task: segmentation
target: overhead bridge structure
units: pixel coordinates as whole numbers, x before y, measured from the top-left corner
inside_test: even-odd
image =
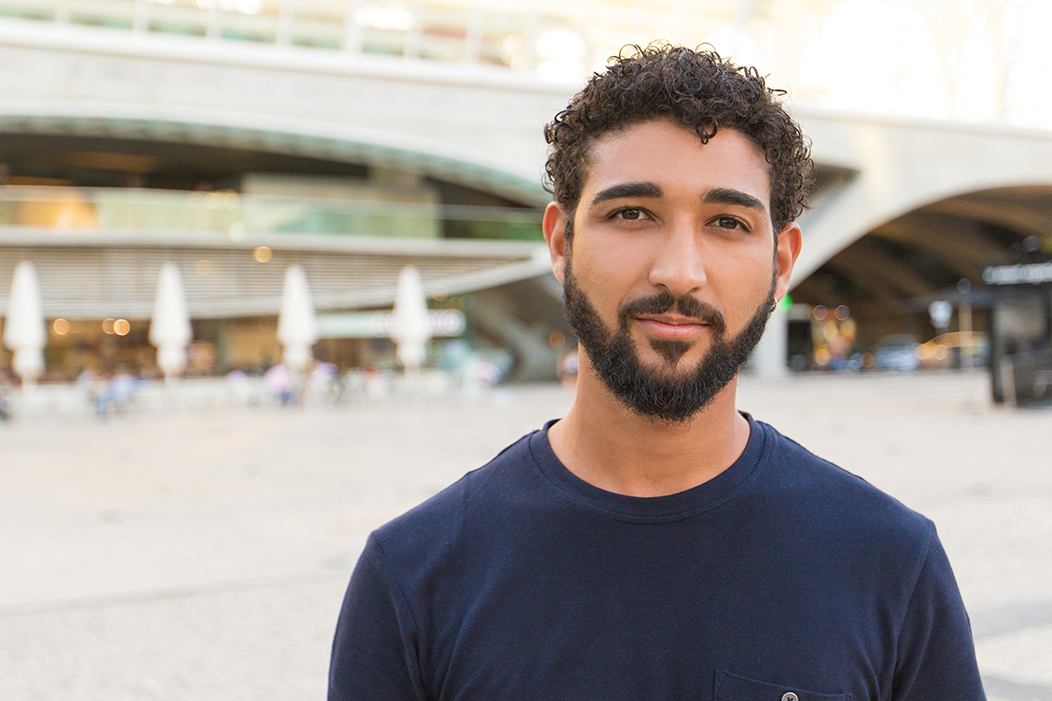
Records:
[[[145,315],[162,262],[175,259],[186,272],[194,318],[215,319],[273,315],[277,312],[279,265],[251,264],[248,255],[265,246],[274,260],[304,264],[322,313],[389,306],[400,266],[415,263],[433,295],[472,293],[491,303],[476,315],[484,336],[512,345],[526,377],[542,377],[554,367],[553,338],[567,333],[539,231],[539,214],[548,197],[541,185],[545,155],[542,128],[579,87],[578,75],[562,83],[480,60],[432,60],[418,55],[382,56],[337,46],[328,49],[151,32],[140,23],[116,28],[87,27],[49,17],[0,20],[0,160],[16,177],[34,157],[67,175],[14,178],[0,193],[0,310],[17,261],[32,258],[41,270],[47,316]],[[909,315],[909,301],[932,298],[966,280],[980,285],[982,268],[1031,236],[1048,243],[1052,225],[1052,134],[985,125],[899,121],[860,115],[817,113],[800,103],[794,108],[813,144],[818,190],[803,218],[804,244],[791,295],[799,308],[846,306],[868,342],[902,327],[929,333],[923,316]],[[423,208],[422,223],[390,236],[396,225],[372,227],[332,203],[349,191],[335,186],[327,204],[266,190],[279,170],[326,184],[355,177],[355,198],[390,210],[372,216],[381,223],[401,206]],[[168,182],[203,213],[199,219],[151,220],[144,194]],[[775,329],[756,363],[774,374],[785,364],[785,329]],[[43,187],[56,187],[48,197],[76,201],[50,220],[28,216]],[[216,193],[194,193],[190,161],[214,165]],[[115,186],[129,194],[123,206],[81,207],[111,195]],[[267,177],[224,185],[223,174],[264,172]],[[252,219],[253,203],[265,209],[286,214]],[[321,207],[323,215],[288,214],[289,209]],[[496,240],[512,223],[516,241]],[[470,240],[456,240],[457,232],[472,231]]]

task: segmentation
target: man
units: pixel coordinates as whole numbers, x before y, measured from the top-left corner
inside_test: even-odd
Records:
[[[351,581],[334,641],[329,700],[473,699],[522,700],[698,699],[786,701],[983,699],[968,622],[951,570],[931,522],[735,408],[736,375],[760,336],[773,306],[786,292],[802,238],[795,220],[804,205],[810,160],[801,132],[754,70],[741,69],[710,52],[655,46],[620,58],[587,85],[545,131],[551,148],[547,169],[555,201],[547,208],[542,226],[581,352],[576,399],[568,415],[510,446],[490,463],[371,535]]]

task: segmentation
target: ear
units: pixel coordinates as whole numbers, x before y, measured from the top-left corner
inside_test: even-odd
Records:
[[[781,300],[789,290],[791,274],[801,251],[802,243],[802,230],[796,222],[789,222],[777,235],[777,239],[775,257],[778,268],[776,276],[776,299]]]
[[[552,263],[553,273],[560,282],[565,282],[565,272],[567,248],[567,242],[565,234],[567,219],[567,215],[563,207],[554,201],[547,205],[543,218],[542,227]]]

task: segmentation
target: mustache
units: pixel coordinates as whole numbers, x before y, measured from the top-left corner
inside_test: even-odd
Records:
[[[726,322],[722,314],[715,307],[690,296],[676,297],[666,290],[658,294],[637,298],[622,305],[618,312],[618,317],[621,328],[626,329],[629,317],[639,315],[654,315],[666,313],[674,308],[678,314],[696,320],[709,326],[717,337],[724,334],[726,330]]]

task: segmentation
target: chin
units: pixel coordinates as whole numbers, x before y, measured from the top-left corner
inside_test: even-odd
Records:
[[[694,359],[693,363],[688,362],[688,357],[694,351],[700,352],[699,344],[681,341],[667,341],[649,340],[644,347],[650,350],[646,353],[641,353],[638,344],[635,350],[638,357],[642,360],[645,354],[653,357],[644,362],[651,372],[672,376],[695,371],[704,360],[704,356]],[[685,370],[688,366],[690,370]]]

